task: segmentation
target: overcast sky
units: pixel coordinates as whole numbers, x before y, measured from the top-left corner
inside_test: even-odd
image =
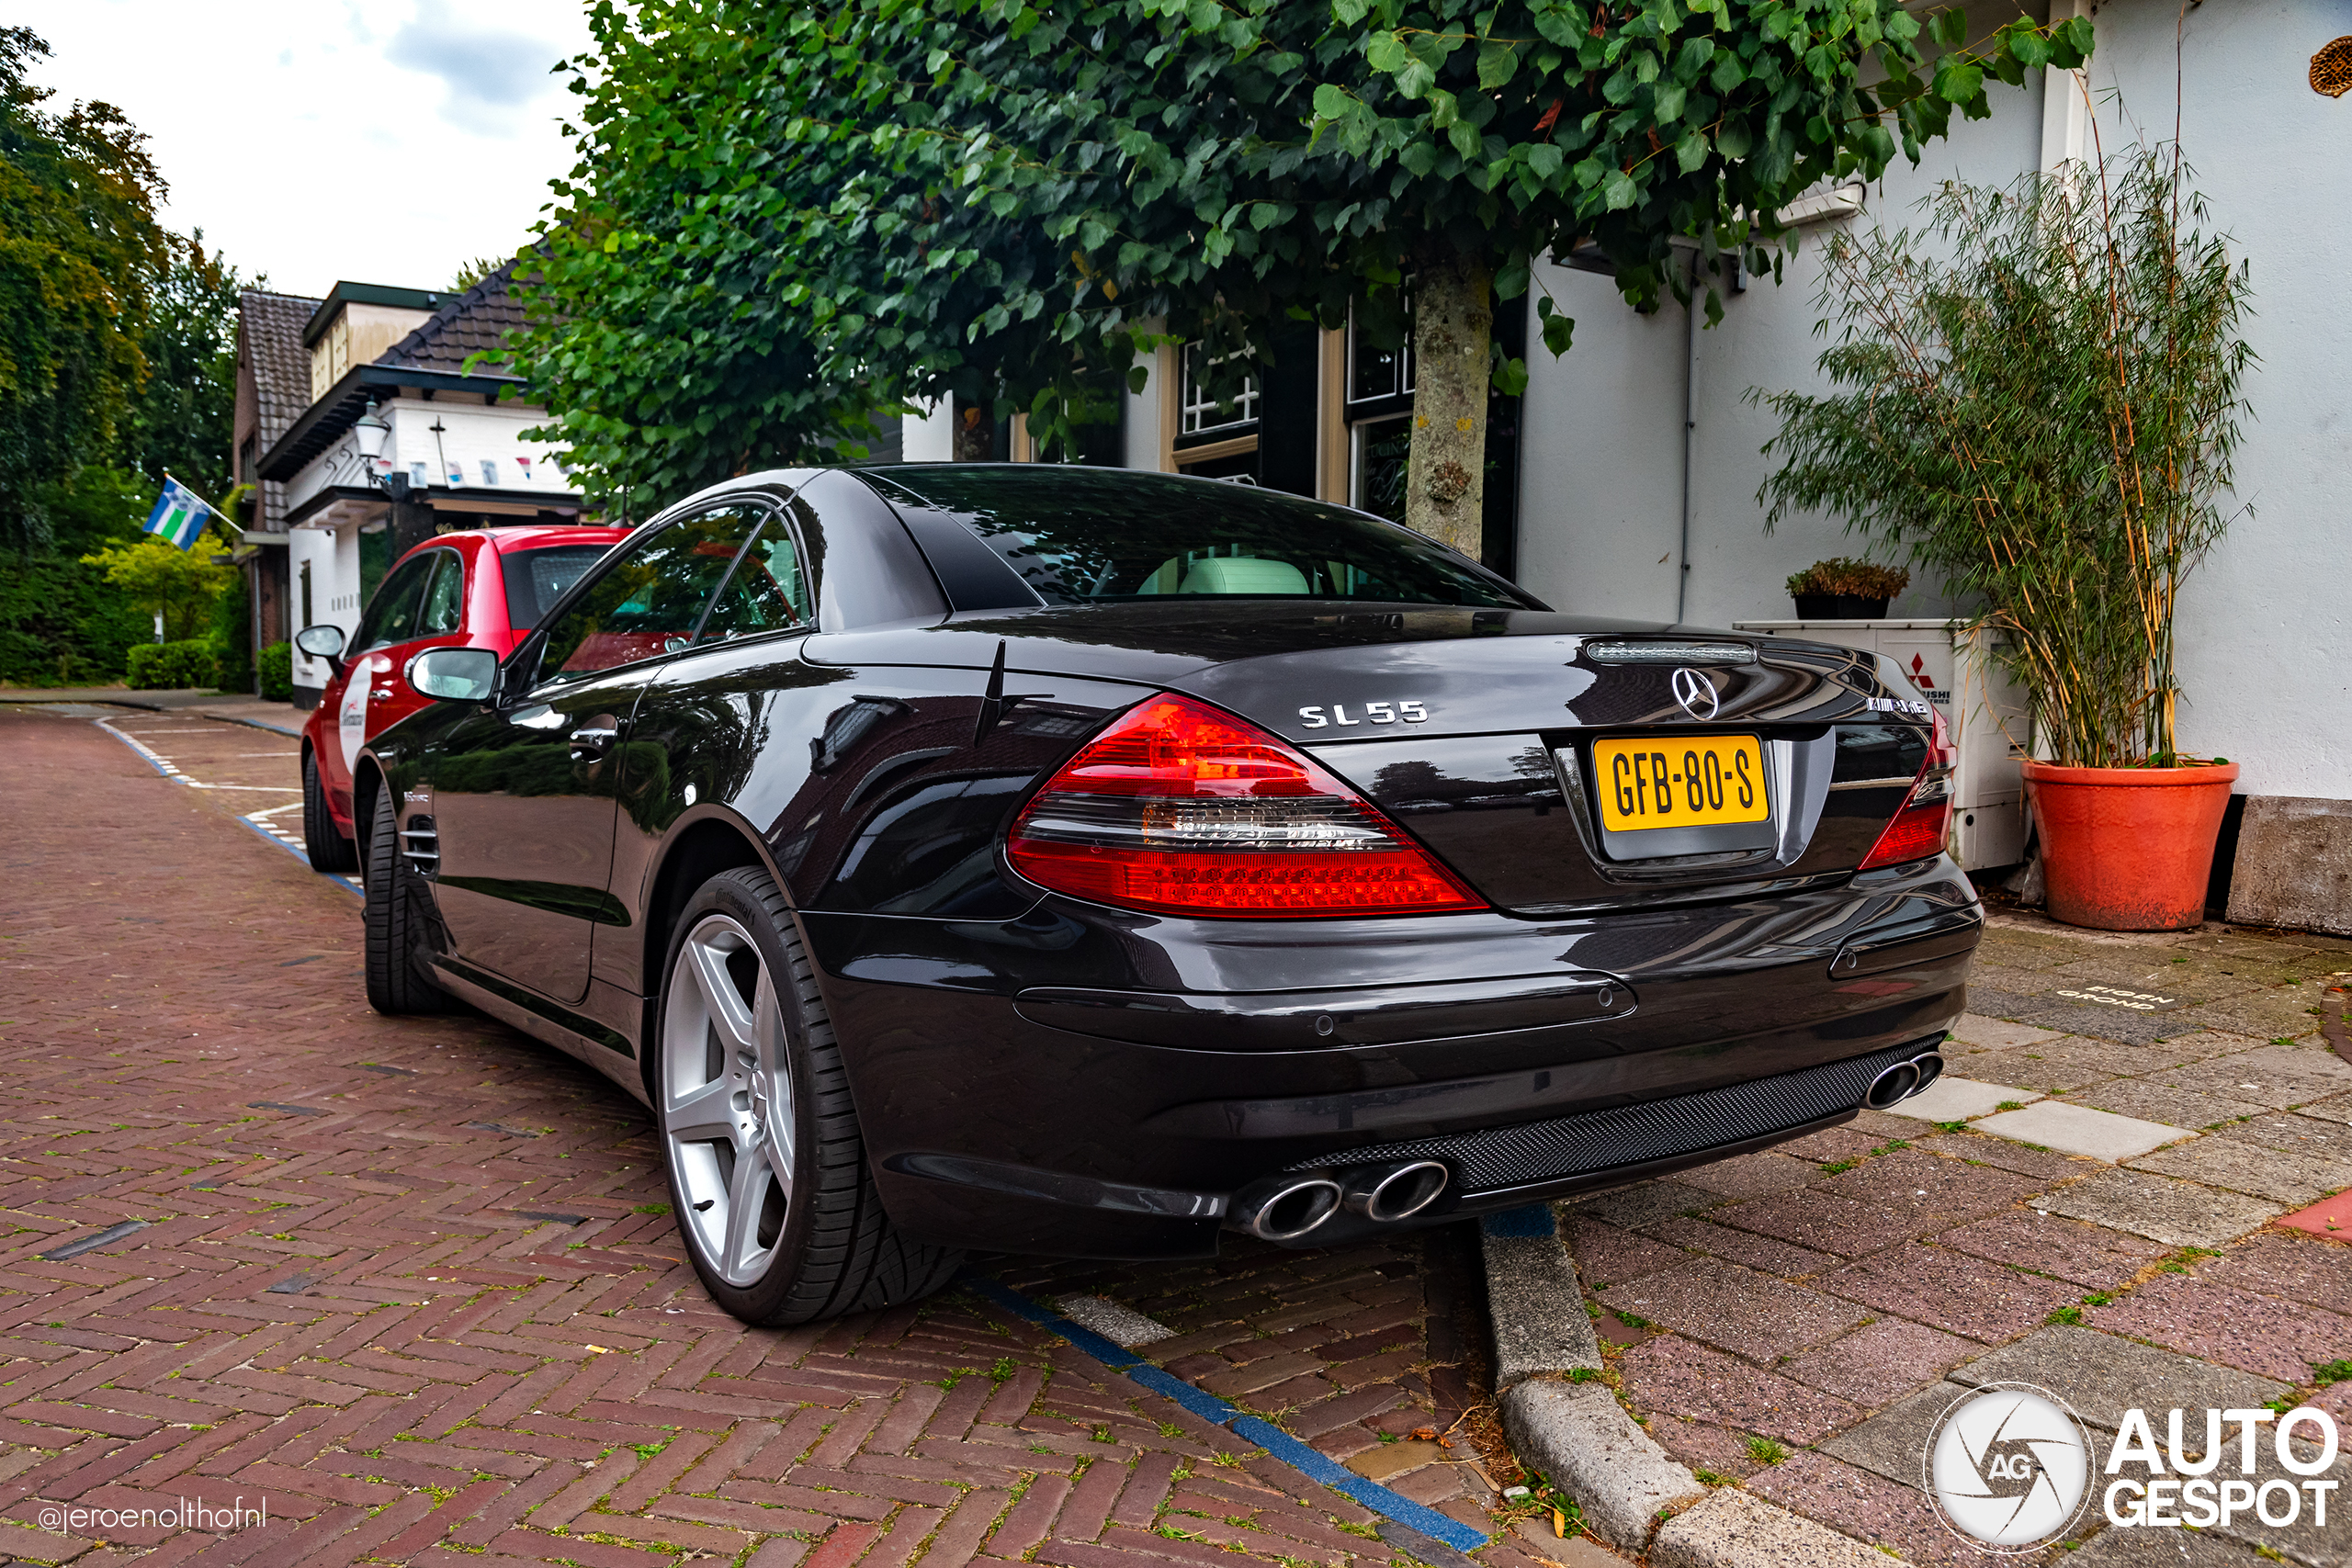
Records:
[[[285,292],[321,296],[338,279],[438,289],[469,258],[508,256],[527,236],[554,177],[571,166],[558,121],[577,100],[549,69],[589,45],[582,0],[33,0],[14,17],[46,39],[53,53],[33,74],[64,99],[112,101],[151,137],[151,150],[172,190],[164,221],[182,233],[198,227],[232,265]]]

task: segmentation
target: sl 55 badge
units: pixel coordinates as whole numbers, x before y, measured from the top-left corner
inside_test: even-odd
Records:
[[[1322,705],[1301,707],[1298,712],[1304,728],[1315,729],[1330,726],[1355,727],[1363,724],[1422,723],[1429,719],[1424,705],[1417,700],[1394,702],[1371,702],[1362,705],[1362,717],[1350,717],[1344,705],[1329,705],[1329,718]]]

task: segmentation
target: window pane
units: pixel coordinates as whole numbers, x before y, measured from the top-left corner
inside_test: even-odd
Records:
[[[743,557],[704,626],[701,641],[726,640],[805,624],[810,619],[804,579],[789,531],[780,519],[771,519]]]
[[[426,578],[441,551],[434,551],[404,561],[383,579],[382,583],[369,603],[350,648],[356,654],[406,640],[417,635],[418,604]]]
[[[462,631],[465,573],[463,560],[452,550],[435,551],[435,570],[424,596],[424,605],[417,635],[424,637],[447,635]]]
[[[688,644],[707,603],[746,537],[765,513],[756,509],[730,507],[695,515],[667,525],[633,543],[548,629],[539,665],[543,681],[577,676],[676,651]]]
[[[989,468],[903,469],[868,477],[961,520],[1009,562],[1048,604],[1083,604],[1196,595],[1333,599],[1504,607],[1533,607],[1512,585],[1416,533],[1330,505],[1248,486],[1142,474],[1008,465]]]
[[[1415,389],[1410,344],[1410,312],[1375,327],[1363,306],[1351,307],[1349,327],[1349,400],[1358,402],[1408,393]],[[1394,339],[1395,346],[1383,346],[1383,342]]]
[[[547,611],[597,560],[606,553],[607,547],[566,545],[518,552],[503,552],[501,558],[510,627],[518,632],[534,628]]]
[[[1353,426],[1351,495],[1355,507],[1401,523],[1404,515],[1406,471],[1410,445],[1410,419],[1401,419],[1363,423]]]
[[[1203,344],[1189,344],[1183,351],[1181,434],[1192,434],[1249,424],[1257,419],[1260,395],[1253,362],[1236,355],[1208,361]]]

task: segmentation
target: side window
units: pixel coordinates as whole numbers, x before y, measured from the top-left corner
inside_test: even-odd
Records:
[[[650,532],[606,567],[548,626],[537,667],[540,682],[576,677],[676,651],[689,645],[711,598],[746,540],[766,515],[764,509],[739,503],[692,515]]]
[[[790,530],[781,516],[769,519],[741,558],[704,625],[701,642],[728,640],[808,624],[811,615],[805,578]]]
[[[465,567],[462,558],[453,549],[434,552],[435,563],[433,576],[425,590],[415,636],[427,637],[455,634],[463,630]]]
[[[405,560],[387,575],[368,605],[349,649],[356,655],[416,637],[419,604],[424,582],[442,551],[432,551]]]

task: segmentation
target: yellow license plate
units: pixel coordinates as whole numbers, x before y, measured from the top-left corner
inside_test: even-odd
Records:
[[[1766,819],[1770,815],[1759,740],[1751,734],[1645,739],[1600,739],[1594,745],[1598,793],[1604,827],[1613,832],[1753,822]]]

